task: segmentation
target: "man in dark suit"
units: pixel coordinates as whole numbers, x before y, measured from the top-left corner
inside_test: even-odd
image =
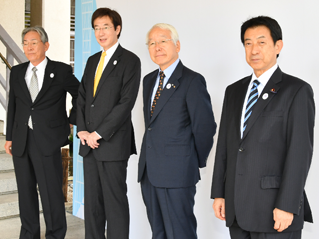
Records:
[[[121,47],[118,42],[122,28],[122,21],[120,15],[115,11],[108,8],[99,8],[92,14],[92,26],[95,32],[95,36],[103,51],[95,54],[88,59],[79,90],[77,124],[78,136],[81,140],[80,155],[84,157],[84,188],[85,238],[105,238],[105,225],[107,220],[107,238],[129,238],[129,209],[127,196],[126,173],[128,160],[131,154],[136,154],[133,126],[131,120],[131,112],[137,96],[140,82],[141,66],[139,58],[131,52]]]
[[[29,61],[25,63],[15,66],[11,69],[9,100],[7,114],[7,131],[5,148],[7,153],[13,155],[13,160],[18,188],[20,216],[22,225],[20,234],[20,238],[40,238],[39,208],[37,186],[39,187],[46,227],[46,238],[64,238],[66,231],[66,223],[63,192],[62,191],[62,170],[61,147],[67,144],[70,131],[70,124],[75,124],[76,116],[76,104],[79,82],[73,74],[71,66],[48,59],[45,54],[49,47],[48,38],[44,29],[40,27],[31,27],[23,30],[22,34],[23,48],[25,54]],[[68,91],[72,96],[73,107],[68,119],[66,112],[66,95]]]
[[[217,218],[225,220],[232,238],[300,238],[304,221],[312,221],[311,213],[304,189],[313,151],[313,134],[315,110],[312,87],[300,79],[283,73],[277,65],[277,58],[283,46],[281,29],[276,20],[263,16],[247,20],[241,27],[241,40],[245,48],[247,62],[253,69],[253,74],[238,81],[227,87],[225,95],[218,140],[213,177],[211,197],[215,199],[213,206]]]
[[[145,132],[142,144],[138,173],[138,180],[141,184],[142,193],[152,231],[153,238],[197,238],[196,229],[197,225],[195,216],[193,212],[196,183],[200,180],[199,168],[204,168],[213,143],[213,139],[216,129],[209,93],[207,92],[205,78],[197,73],[185,67],[179,59],[180,43],[176,29],[168,24],[155,24],[147,35],[147,43],[151,59],[159,65],[158,69],[145,76],[143,83],[144,117],[145,125]]]

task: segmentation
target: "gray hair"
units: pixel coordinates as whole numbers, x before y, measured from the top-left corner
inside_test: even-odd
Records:
[[[169,30],[170,31],[172,40],[176,46],[177,41],[179,41],[179,36],[176,29],[171,25],[170,24],[162,23],[157,23],[159,24],[155,24],[148,32],[146,37],[146,41],[148,44],[149,40],[149,35],[151,31],[155,28],[160,28],[165,30]]]
[[[45,30],[40,26],[34,26],[36,27],[31,27],[25,28],[22,32],[22,43],[24,40],[24,38],[27,33],[33,31],[37,32],[40,36],[42,42],[44,43],[48,42],[48,36]]]

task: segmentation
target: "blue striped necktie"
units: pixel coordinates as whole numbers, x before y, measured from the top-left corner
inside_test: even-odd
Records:
[[[258,80],[254,80],[253,83],[253,85],[250,91],[250,93],[247,102],[245,113],[243,128],[243,132],[244,132],[247,126],[247,124],[248,120],[252,113],[253,107],[257,101],[258,99],[258,92],[257,88],[260,83]]]

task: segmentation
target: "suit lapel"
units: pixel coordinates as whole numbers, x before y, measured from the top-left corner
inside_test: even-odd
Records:
[[[150,120],[151,99],[151,98],[156,81],[158,75],[158,71],[156,70],[150,76],[148,80],[146,80],[144,88],[145,95],[144,98],[144,109],[145,123],[147,123],[148,124]]]
[[[246,129],[243,135],[242,140],[246,137],[248,133],[264,109],[273,98],[275,95],[275,93],[271,92],[271,89],[275,89],[277,93],[279,91],[280,87],[277,83],[281,82],[282,77],[282,73],[279,67],[277,69],[271,77],[260,95],[254,107],[251,115],[248,121]],[[267,95],[264,94],[268,94],[268,97],[265,99],[262,97]]]
[[[92,62],[90,64],[92,65],[87,69],[89,69],[87,74],[87,82],[88,80],[87,87],[87,91],[92,97],[91,101],[93,99],[93,95],[94,83],[95,74],[101,55],[101,51],[100,54],[96,54],[96,55],[92,57]]]
[[[236,139],[240,139],[241,137],[241,120],[243,105],[245,104],[244,102],[247,90],[250,82],[251,76],[244,78],[240,88],[236,89],[236,92],[231,94],[236,94],[235,96],[231,96],[232,102],[233,100],[236,107],[234,107],[234,121],[236,128],[236,134],[238,138]]]
[[[95,98],[98,94],[102,86],[107,79],[111,72],[114,70],[121,60],[121,56],[123,51],[123,48],[119,45],[109,61],[106,66],[103,72],[97,88],[94,99],[93,98],[93,102]],[[94,79],[93,81],[93,86],[94,84]],[[93,95],[93,90],[92,93]]]
[[[43,83],[42,87],[35,100],[34,103],[35,104],[42,98],[50,87],[52,82],[55,78],[56,74],[55,69],[55,65],[48,57],[47,67],[46,65],[44,76]]]
[[[150,120],[150,122],[151,124],[160,112],[166,103],[172,95],[177,89],[180,83],[179,84],[179,80],[182,76],[183,67],[184,67],[181,61],[180,61],[177,66],[167,83],[163,90],[155,108],[153,115]],[[172,87],[168,89],[169,88],[165,87],[169,85],[167,84],[171,84]]]
[[[21,86],[22,91],[26,94],[26,96],[31,103],[32,101],[31,96],[27,85],[26,82],[25,78],[26,72],[30,62],[26,62],[19,74],[18,80]]]

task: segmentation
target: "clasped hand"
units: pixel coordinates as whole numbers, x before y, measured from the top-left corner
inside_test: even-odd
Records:
[[[99,146],[98,140],[101,139],[96,133],[96,132],[89,133],[88,131],[81,131],[77,134],[81,141],[82,145],[84,145],[86,144],[93,149],[98,148]]]

